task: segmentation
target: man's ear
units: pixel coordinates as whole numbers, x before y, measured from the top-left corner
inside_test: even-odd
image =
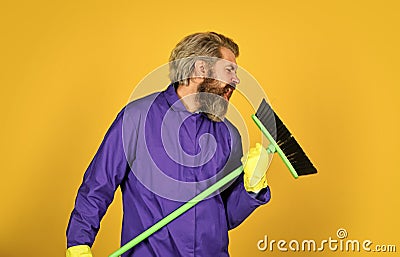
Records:
[[[194,75],[195,77],[199,77],[204,78],[206,76],[207,72],[206,67],[206,63],[202,60],[198,60],[195,62],[194,69]]]

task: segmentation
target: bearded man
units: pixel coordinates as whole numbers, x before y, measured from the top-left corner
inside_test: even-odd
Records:
[[[121,240],[121,245],[126,243],[173,211],[231,171],[241,166],[242,150],[241,138],[237,129],[225,117],[231,96],[240,81],[236,73],[237,69],[236,58],[239,54],[239,48],[235,42],[221,34],[212,32],[190,34],[179,42],[171,53],[169,66],[171,83],[166,90],[131,102],[120,112],[108,131],[99,149],[88,168],[78,192],[67,230],[67,256],[92,256],[90,248],[99,229],[100,222],[113,198],[115,190],[120,186],[122,193],[124,213]],[[270,198],[270,192],[264,175],[251,187],[247,177],[242,174],[233,181],[204,200],[127,252],[122,256],[172,256],[228,256],[228,230],[233,229],[246,219],[256,208],[268,202]],[[255,159],[265,150],[258,146]]]

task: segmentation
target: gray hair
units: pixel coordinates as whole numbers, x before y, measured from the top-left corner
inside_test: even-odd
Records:
[[[187,85],[194,69],[194,65],[197,60],[204,60],[209,66],[213,66],[217,58],[223,58],[220,50],[222,46],[230,50],[234,53],[235,57],[239,57],[239,47],[233,40],[221,34],[213,32],[205,32],[203,33],[195,33],[187,36],[180,41],[172,51],[169,60],[169,76],[172,83],[179,82],[179,84]],[[213,58],[206,58],[208,57],[215,57]]]

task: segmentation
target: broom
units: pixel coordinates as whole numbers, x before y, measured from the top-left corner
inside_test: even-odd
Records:
[[[255,115],[251,115],[254,121],[269,141],[271,143],[266,150],[270,153],[277,152],[295,179],[300,176],[317,173],[316,169],[293,136],[267,102],[263,99]],[[276,125],[276,131],[275,128],[275,123]]]
[[[253,120],[268,139],[270,144],[266,150],[271,153],[277,152],[296,179],[298,176],[316,173],[317,171],[303,151],[300,146],[279,118],[263,98],[262,102],[255,115],[252,115]],[[108,256],[111,257],[117,257],[121,255],[138,244],[157,231],[181,215],[201,201],[240,175],[244,168],[241,166],[236,169],[187,202],[143,232],[127,243],[119,249]],[[274,126],[276,121],[276,131]],[[276,142],[274,138],[277,138]]]

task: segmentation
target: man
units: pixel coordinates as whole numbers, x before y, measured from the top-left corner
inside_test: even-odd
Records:
[[[170,57],[170,75],[171,83],[165,91],[148,96],[129,103],[119,114],[107,133],[99,149],[87,170],[78,192],[67,230],[67,256],[92,256],[90,250],[99,228],[100,221],[113,199],[115,190],[120,186],[122,191],[124,211],[121,244],[126,243],[222,177],[231,171],[241,166],[242,150],[241,139],[238,131],[225,117],[229,100],[239,81],[236,74],[237,66],[236,61],[239,51],[237,44],[223,35],[212,32],[191,34],[177,44]],[[248,161],[244,168],[245,173],[214,194],[207,198],[127,252],[122,256],[228,256],[228,230],[237,226],[259,206],[269,201],[270,193],[265,177],[266,163],[266,151],[258,144],[247,156]]]

